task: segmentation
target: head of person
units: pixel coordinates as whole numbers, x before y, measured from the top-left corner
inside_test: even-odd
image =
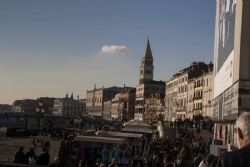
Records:
[[[32,146],[29,151],[32,152],[34,152],[34,150]]]
[[[83,167],[88,166],[87,164],[89,163],[86,163],[86,165],[84,160],[80,160],[79,163],[79,167]]]
[[[19,151],[21,151],[22,152],[24,148],[21,146],[20,148],[19,146]]]
[[[102,161],[99,166],[100,167],[105,167],[105,165]]]
[[[192,159],[191,154],[192,156],[190,148],[187,146],[183,146],[181,149],[179,154],[178,157],[179,160],[184,161],[182,160]]]
[[[48,153],[48,149],[47,148],[43,148],[43,152],[46,153]]]
[[[199,166],[200,162],[204,159],[203,158],[202,154],[199,153],[196,157],[195,156],[193,161],[195,165],[195,166]]]
[[[245,112],[241,114],[240,115],[237,120],[236,122],[237,134],[237,139],[238,147],[240,148],[244,147],[248,145],[250,145],[250,112]]]
[[[117,162],[115,158],[112,158],[112,164],[116,164]]]
[[[58,163],[60,162],[58,157],[54,157],[53,161],[55,165],[56,164],[60,164]]]
[[[97,158],[96,163],[98,166],[101,162],[101,159],[99,158]]]
[[[168,154],[164,157],[163,162],[163,164],[166,165],[169,163],[172,163],[173,160],[171,155],[169,154]]]

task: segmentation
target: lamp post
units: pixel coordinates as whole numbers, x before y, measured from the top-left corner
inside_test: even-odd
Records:
[[[41,129],[41,118],[44,112],[43,103],[39,102],[37,107],[36,110],[38,113],[39,120],[38,124],[39,128],[39,132]]]

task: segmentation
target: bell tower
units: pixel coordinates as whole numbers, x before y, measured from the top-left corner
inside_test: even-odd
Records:
[[[140,72],[139,79],[139,84],[143,84],[153,80],[153,72],[154,68],[153,63],[153,58],[150,46],[149,37],[147,40],[147,45],[144,51],[144,54],[141,60]]]

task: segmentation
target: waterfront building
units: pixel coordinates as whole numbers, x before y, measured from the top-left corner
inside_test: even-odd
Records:
[[[61,116],[65,116],[78,117],[82,116],[85,111],[85,104],[82,102],[78,100],[74,99],[73,95],[72,93],[71,97],[68,97],[68,93],[65,98],[58,98],[54,99],[53,115]]]
[[[37,98],[37,102],[39,105],[39,102],[42,106],[44,111],[44,113],[48,114],[52,114],[53,113],[54,101],[55,98],[47,97],[39,97],[41,98]]]
[[[36,111],[37,103],[38,105],[37,100],[31,99],[24,99],[22,100],[15,100],[12,105],[12,112],[23,112],[32,113],[32,112],[34,113]]]

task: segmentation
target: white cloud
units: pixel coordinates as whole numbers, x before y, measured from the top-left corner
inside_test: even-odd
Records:
[[[127,46],[123,45],[104,45],[101,50],[103,54],[104,53],[109,53],[114,54],[123,52],[127,51],[128,47],[127,49]]]

